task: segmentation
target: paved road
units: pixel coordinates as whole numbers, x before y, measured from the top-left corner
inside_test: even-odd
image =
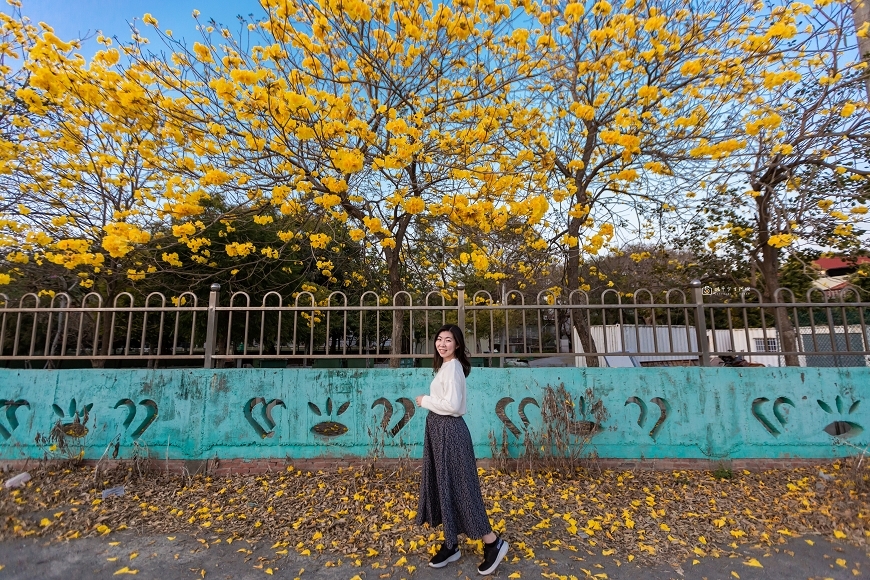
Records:
[[[477,577],[478,556],[470,553],[441,571],[425,566],[428,557],[409,555],[405,566],[417,566],[412,574],[406,567],[372,568],[370,563],[359,567],[345,562],[335,567],[336,556],[301,557],[292,552],[275,561],[275,551],[266,540],[252,544],[245,541],[205,543],[193,537],[180,535],[174,537],[145,535],[127,531],[100,538],[89,538],[60,543],[29,539],[0,542],[0,580],[96,580],[125,578],[115,572],[125,567],[137,571],[136,580],[225,579],[267,578],[265,570],[271,566],[274,578],[344,580],[359,576],[364,579],[380,578],[434,580]],[[767,550],[748,548],[741,551],[742,557],[702,558],[698,564],[687,562],[678,567],[664,565],[644,567],[622,561],[618,567],[612,557],[591,556],[564,551],[538,552],[538,562],[523,560],[503,563],[493,578],[512,578],[533,579],[573,575],[580,579],[606,574],[608,579],[684,579],[733,580],[736,576],[743,580],[754,579],[786,580],[823,578],[841,579],[870,578],[870,555],[864,549],[814,538],[812,546],[803,539],[791,539],[789,543]],[[256,569],[259,557],[268,558],[270,563]],[[745,564],[753,557],[764,567],[753,567]]]

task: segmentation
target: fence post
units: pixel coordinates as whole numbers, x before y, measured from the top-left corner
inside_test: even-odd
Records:
[[[215,348],[216,338],[217,315],[216,310],[218,303],[220,284],[214,283],[210,288],[209,302],[207,313],[207,323],[204,359],[204,368],[209,369],[214,368],[213,364],[213,356]]]
[[[693,279],[690,283],[692,290],[693,299],[695,306],[695,322],[698,345],[701,353],[699,357],[699,366],[706,367],[710,367],[710,354],[709,345],[707,340],[702,283],[697,279]]]
[[[458,293],[457,302],[457,325],[464,334],[466,333],[465,322],[465,285],[463,282],[459,282],[457,286]]]

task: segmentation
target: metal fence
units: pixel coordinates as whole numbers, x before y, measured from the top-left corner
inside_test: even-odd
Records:
[[[725,299],[695,281],[690,289],[656,293],[642,288],[628,295],[608,289],[594,299],[582,291],[542,291],[531,299],[518,291],[504,289],[498,297],[481,290],[469,295],[461,283],[452,293],[433,292],[416,297],[404,291],[389,299],[367,291],[353,305],[344,293],[334,292],[321,301],[307,291],[286,299],[276,292],[267,292],[256,305],[244,291],[222,296],[218,284],[211,286],[206,305],[192,291],[170,299],[159,293],[151,293],[137,304],[132,294],[124,292],[108,302],[94,292],[83,297],[77,306],[68,294],[57,294],[47,300],[27,293],[14,305],[0,293],[0,365],[22,368],[116,367],[129,366],[265,367],[310,366],[326,368],[365,368],[375,366],[431,366],[434,335],[442,324],[451,323],[464,327],[467,345],[475,366],[637,366],[710,365],[730,355],[742,355],[757,366],[865,366],[870,364],[869,302],[862,302],[858,289],[848,289],[833,296],[813,290],[800,302],[786,289],[777,294],[777,302],[764,302],[759,292],[750,289]]]

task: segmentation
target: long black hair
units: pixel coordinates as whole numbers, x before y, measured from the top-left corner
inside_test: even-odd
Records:
[[[471,365],[467,355],[467,350],[462,331],[458,326],[451,324],[440,327],[434,336],[433,346],[439,335],[445,331],[449,331],[453,336],[456,345],[455,356],[461,365],[465,376],[470,375]],[[443,360],[436,347],[434,348],[433,369],[436,373],[442,367]]]

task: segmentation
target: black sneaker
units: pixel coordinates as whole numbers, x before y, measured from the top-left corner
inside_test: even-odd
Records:
[[[452,562],[457,560],[462,556],[458,546],[450,548],[446,544],[442,544],[439,550],[429,562],[429,566],[435,568],[441,568]]]
[[[509,547],[508,543],[500,538],[491,544],[484,544],[484,559],[478,568],[480,575],[488,575],[494,572],[506,554]]]

